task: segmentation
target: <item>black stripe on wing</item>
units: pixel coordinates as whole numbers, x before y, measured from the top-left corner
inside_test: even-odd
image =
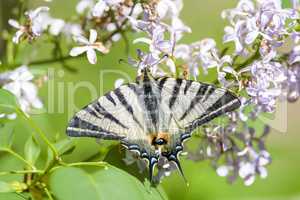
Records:
[[[92,137],[105,139],[112,140],[118,140],[124,138],[124,137],[119,135],[103,129],[85,120],[80,119],[79,117],[75,116],[69,123],[67,130],[67,135],[71,136],[72,137]]]
[[[143,126],[142,125],[138,120],[134,114],[133,108],[127,101],[124,95],[121,91],[120,88],[118,88],[114,90],[114,94],[115,94],[119,101],[128,112],[129,113],[130,113],[133,119],[140,127],[141,128],[143,129]]]
[[[108,92],[105,96],[107,99],[108,100],[116,106],[116,103],[111,95],[111,92]]]
[[[184,90],[184,91],[185,96],[187,92],[192,85],[193,81],[189,80],[184,81],[186,82],[186,84]]]
[[[172,95],[170,99],[169,106],[169,108],[172,108],[173,107],[178,96],[180,92],[180,88],[183,81],[182,79],[176,79],[176,82],[173,89]]]
[[[194,108],[203,98],[209,88],[213,88],[209,90],[213,91],[212,92],[214,91],[213,87],[207,84],[201,84],[196,94],[196,95],[191,102],[188,108],[183,114],[180,118],[180,120],[183,120]]]
[[[129,129],[128,128],[128,127],[119,121],[115,116],[110,113],[102,106],[101,105],[99,101],[96,101],[95,103],[91,105],[97,112],[95,116],[98,116],[97,113],[101,114],[104,118],[106,118],[115,123],[123,128]],[[90,113],[91,110],[92,112],[91,114],[95,112],[90,108],[88,107],[87,106],[86,111]]]
[[[213,105],[208,108],[204,114],[203,114],[198,118],[188,127],[187,128],[188,132],[190,132],[199,126],[200,126],[206,123],[223,114],[229,112],[233,111],[238,108],[240,107],[241,103],[239,99],[230,92],[228,91],[226,91],[224,95],[216,101]]]
[[[151,80],[149,78],[146,73],[146,76],[145,74],[143,82],[143,86],[144,96],[143,94],[144,103],[147,113],[150,115],[151,121],[156,130],[157,129],[158,117],[158,99],[154,93],[153,91],[152,84]]]

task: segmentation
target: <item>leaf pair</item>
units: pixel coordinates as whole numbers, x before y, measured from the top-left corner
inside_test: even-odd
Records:
[[[141,200],[145,199],[150,200],[158,200],[167,199],[166,195],[162,191],[159,187],[155,188],[148,187],[143,185],[139,180],[123,171],[116,168],[112,166],[109,166],[101,170],[98,168],[91,167],[87,168],[88,172],[80,168],[68,167],[61,168],[53,172],[50,177],[50,188],[55,198],[59,200],[80,200],[84,199],[103,200],[109,199],[112,200],[124,199],[137,200]]]

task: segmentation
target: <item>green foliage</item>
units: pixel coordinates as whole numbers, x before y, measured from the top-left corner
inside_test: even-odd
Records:
[[[8,183],[1,181],[0,182],[0,193],[5,193],[14,192],[14,188]]]
[[[40,147],[38,143],[34,137],[29,137],[26,143],[25,142],[25,147],[24,151],[25,159],[33,165],[35,164],[39,156],[41,151]]]
[[[8,91],[3,89],[0,89],[0,113],[10,113],[14,112],[16,108],[18,105],[17,101],[14,95]]]
[[[100,170],[94,169],[88,171],[88,172],[82,169],[71,167],[67,167],[61,168],[55,171],[50,177],[50,188],[54,196],[59,200],[80,200],[84,199],[103,200],[117,200],[121,199],[142,200],[144,199],[157,200],[167,199],[166,195],[160,189],[152,188],[144,186],[141,182],[132,176],[123,171],[112,166],[108,166]]]
[[[13,134],[15,122],[5,122],[7,123],[0,124],[0,149],[3,148],[10,148],[12,145],[14,137],[14,134]]]
[[[72,152],[75,148],[75,146],[73,140],[69,138],[68,138],[61,140],[54,144],[54,145],[57,150],[59,156],[68,155],[66,154],[72,153]],[[49,164],[53,159],[53,154],[50,148],[49,150],[48,148],[47,161],[46,163]]]

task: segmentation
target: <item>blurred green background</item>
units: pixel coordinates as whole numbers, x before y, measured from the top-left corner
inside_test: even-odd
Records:
[[[258,179],[251,187],[245,187],[240,179],[230,186],[224,178],[219,177],[210,166],[209,162],[202,162],[198,163],[182,159],[182,164],[189,186],[186,185],[178,173],[174,173],[163,181],[162,185],[170,200],[296,200],[300,199],[300,146],[299,124],[300,103],[288,105],[288,121],[286,133],[279,133],[274,130],[268,139],[267,144],[273,158],[273,163],[268,167],[269,171],[268,178],[264,180]],[[46,108],[51,107],[53,112],[32,116],[50,138],[55,139],[58,134],[60,138],[65,137],[65,128],[73,108],[73,102],[79,108],[90,102],[93,98],[89,90],[85,88],[84,84],[92,84],[97,90],[97,95],[101,95],[114,87],[114,81],[121,76],[115,73],[110,73],[106,70],[121,69],[133,79],[135,75],[134,69],[119,63],[119,59],[126,59],[124,42],[121,41],[113,45],[110,53],[105,56],[98,57],[99,61],[94,67],[87,63],[86,59],[76,59],[66,62],[71,66],[77,69],[76,73],[64,70],[59,63],[49,64],[33,67],[45,71],[50,70],[54,82],[50,81],[41,88],[40,93]],[[190,43],[204,38],[211,37],[215,39],[220,47],[222,46],[223,29],[226,23],[220,16],[222,10],[236,6],[237,0],[184,0],[184,8],[182,14],[183,21],[192,28],[193,32],[185,36],[182,42]],[[69,161],[85,160],[101,150],[101,146],[110,143],[106,142],[97,143],[94,139],[76,139],[77,147],[74,152],[65,159]],[[68,18],[75,13],[75,6],[78,0],[53,0],[51,4],[44,1],[31,0],[32,7],[39,5],[49,5],[51,13],[54,17]],[[30,59],[40,59],[49,57],[48,49],[53,47],[45,42],[40,42],[34,47],[26,47],[26,53],[30,52]],[[136,170],[133,166],[126,167],[121,160],[124,155],[120,155],[118,149],[114,149],[108,155],[107,161],[132,173]],[[25,130],[26,126],[21,122],[18,128],[14,148],[21,152],[23,144],[29,133]],[[6,170],[16,167],[16,160],[0,153],[0,170]],[[8,17],[3,14],[10,0],[0,0],[2,18],[0,27],[3,27],[3,23]],[[23,61],[28,59],[28,53],[18,59]],[[130,49],[131,55],[134,55],[135,46],[131,45]],[[130,35],[131,40],[136,36]],[[104,77],[100,74],[105,71]],[[205,79],[212,79],[215,77],[209,77]],[[76,87],[76,92],[72,91]]]

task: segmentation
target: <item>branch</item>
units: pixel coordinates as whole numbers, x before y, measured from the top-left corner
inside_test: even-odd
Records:
[[[29,66],[36,65],[50,64],[60,62],[64,63],[63,62],[65,61],[85,56],[82,54],[76,57],[73,57],[69,55],[64,55],[66,56],[61,55],[57,58],[53,58],[45,59],[34,61],[28,63]],[[117,27],[117,29],[107,35],[101,42],[104,43],[108,42],[113,36],[119,33],[122,34],[123,39],[125,40],[125,43],[127,43],[126,38],[126,36],[124,36],[126,29],[124,29],[124,27],[128,21],[130,19],[126,18],[121,24],[121,25]],[[24,63],[16,63],[10,65],[10,68],[15,68],[22,65]],[[133,13],[136,3],[132,6],[132,7],[130,12],[128,16],[131,16]]]

